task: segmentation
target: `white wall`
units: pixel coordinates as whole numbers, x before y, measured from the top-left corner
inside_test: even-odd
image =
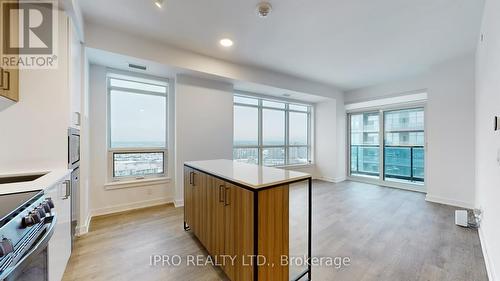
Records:
[[[93,216],[158,204],[173,202],[174,188],[173,182],[152,183],[145,186],[124,185],[123,188],[110,190],[105,187],[108,182],[107,173],[108,169],[107,140],[107,95],[106,74],[107,70],[104,66],[91,65],[89,72],[89,99],[90,107],[89,112],[90,134],[90,161],[91,165],[90,176],[90,196],[91,212]],[[169,173],[174,172],[170,168]]]
[[[70,104],[68,77],[68,59],[67,30],[66,17],[61,11],[59,15],[58,42],[58,68],[53,70],[20,70],[20,101],[0,112],[0,173],[6,173],[14,171],[41,170],[47,170],[67,167],[67,129],[70,124],[69,116]]]
[[[500,132],[493,132],[493,116],[500,116],[500,5],[499,1],[488,0],[484,9],[484,14],[482,26],[482,32],[484,36],[484,42],[479,42],[476,57],[476,135],[476,206],[484,211],[480,235],[483,250],[491,281],[498,280],[500,272],[500,206],[499,202],[500,196],[500,165],[497,160],[500,155]]]
[[[336,157],[335,178],[335,182],[339,182],[346,179],[346,150],[346,112],[344,102],[344,95],[337,97],[336,100],[336,134],[335,138],[336,144]]]
[[[470,54],[434,66],[426,73],[416,77],[385,84],[347,92],[344,100],[349,103],[397,95],[424,89],[428,94],[426,117],[426,136],[427,148],[426,155],[427,159],[426,176],[427,200],[448,204],[466,207],[473,207],[475,195],[474,186],[474,135],[470,132],[474,132],[474,56]]]
[[[345,149],[345,147],[339,148],[341,136],[338,136],[340,129],[338,119],[338,106],[339,102],[335,99],[329,99],[329,100],[316,104],[315,109],[315,153],[316,177],[328,181],[335,182],[339,182],[345,179],[345,174],[343,170],[344,165],[339,165],[339,162],[346,162],[342,159],[342,155],[340,152]],[[343,105],[342,100],[339,104]]]
[[[184,184],[183,171],[183,163],[187,161],[198,160],[223,159],[232,159],[233,133],[233,86],[230,84],[181,75],[177,75],[175,87],[176,94],[175,103],[175,136],[176,150],[175,160],[176,166],[176,204],[183,204],[183,188]]]

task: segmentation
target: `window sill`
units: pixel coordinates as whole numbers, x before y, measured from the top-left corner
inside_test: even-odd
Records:
[[[313,163],[309,163],[307,164],[296,164],[288,165],[278,166],[274,166],[275,168],[286,169],[292,169],[297,168],[295,169],[306,168],[310,168],[315,166],[315,164]]]
[[[133,188],[138,187],[149,186],[153,184],[160,184],[167,183],[171,182],[171,178],[167,177],[159,177],[157,178],[150,178],[134,180],[129,180],[110,182],[105,184],[104,186],[105,190],[112,190],[116,189]]]

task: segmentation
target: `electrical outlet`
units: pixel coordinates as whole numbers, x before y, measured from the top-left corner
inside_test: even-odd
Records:
[[[479,228],[481,223],[483,213],[481,207],[477,208],[479,209],[473,209],[473,222],[469,225],[474,228]]]

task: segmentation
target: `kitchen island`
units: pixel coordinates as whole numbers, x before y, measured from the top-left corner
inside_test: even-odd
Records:
[[[311,204],[312,178],[310,174],[237,162],[232,160],[187,161],[184,165],[184,229],[192,231],[211,256],[232,281],[258,280],[298,280],[306,275],[311,280],[311,270],[310,266],[297,276],[289,276],[289,265],[282,262],[282,257],[289,257],[289,193],[291,183],[307,182],[308,195],[307,220],[307,257],[311,257]]]

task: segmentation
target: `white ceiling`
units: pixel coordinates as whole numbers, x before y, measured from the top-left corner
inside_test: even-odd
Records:
[[[166,0],[163,9],[156,8],[151,0],[81,0],[80,4],[86,21],[110,26],[117,29],[137,34],[210,56],[244,64],[257,66],[333,85],[347,90],[372,85],[421,73],[434,64],[473,51],[479,31],[484,0],[377,0],[373,1],[361,0],[270,0],[274,10],[268,19],[258,18],[254,9],[259,0],[223,0],[211,1],[189,0]],[[228,37],[235,41],[235,45],[229,49],[224,49],[218,45],[218,39]]]

